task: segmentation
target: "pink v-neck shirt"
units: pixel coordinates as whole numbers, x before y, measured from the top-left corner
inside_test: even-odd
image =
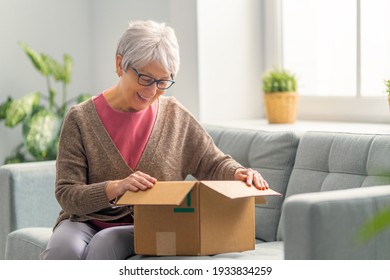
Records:
[[[100,94],[93,99],[97,112],[106,130],[120,153],[131,169],[135,170],[149,139],[156,118],[158,107],[158,102],[156,101],[151,104],[147,109],[135,112],[123,112],[113,109],[106,100],[103,94]]]

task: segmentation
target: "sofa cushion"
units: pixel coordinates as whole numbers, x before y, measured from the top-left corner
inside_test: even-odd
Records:
[[[390,184],[390,135],[382,135],[347,133],[321,132],[307,132],[301,138],[296,155],[295,164],[288,185],[286,194],[286,198],[295,194],[345,189]],[[281,219],[278,235],[278,239],[283,239],[283,234],[282,221]]]
[[[279,219],[281,212],[281,206],[287,186],[289,178],[294,162],[295,155],[299,140],[298,136],[292,132],[275,132],[256,130],[229,128],[224,128],[216,126],[206,126],[206,129],[213,139],[216,145],[225,153],[230,155],[241,164],[246,167],[255,169],[260,172],[267,181],[272,189],[282,194],[282,197],[272,197],[268,198],[268,203],[264,205],[256,204],[256,238],[265,241],[275,241]]]
[[[45,228],[25,228],[17,230],[12,232],[7,236],[7,240],[5,254],[5,259],[10,260],[38,260],[41,252],[46,249],[47,243],[52,233],[52,228]]]

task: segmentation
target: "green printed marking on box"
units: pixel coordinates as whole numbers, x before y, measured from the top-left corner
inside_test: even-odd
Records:
[[[189,207],[177,207],[172,210],[176,213],[191,213],[195,211],[196,210],[192,207],[190,207],[191,205],[191,192],[187,194],[187,206]]]

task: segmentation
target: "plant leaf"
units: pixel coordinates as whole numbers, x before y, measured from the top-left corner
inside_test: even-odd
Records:
[[[390,95],[390,79],[388,80],[383,81],[385,82],[386,89],[386,93]]]
[[[40,102],[41,94],[38,92],[33,92],[19,99],[12,100],[10,105],[9,106],[6,111],[5,125],[9,127],[14,127],[22,121],[29,114],[35,109],[33,108],[37,106]]]
[[[49,73],[54,76],[53,77],[55,81],[62,81],[63,79],[64,74],[63,73],[63,68],[61,64],[54,59],[48,55],[44,54],[41,54],[42,58],[45,62],[48,68],[49,68]]]
[[[284,69],[275,68],[275,69],[268,70],[263,76],[262,78],[263,86],[263,90],[265,93],[280,92],[295,92],[297,89],[297,83],[295,75]]]
[[[0,120],[6,118],[7,113],[6,113],[11,104],[13,100],[12,97],[9,97],[8,96],[7,101],[3,102],[5,103],[0,104]]]
[[[52,111],[42,108],[33,114],[29,116],[23,124],[23,133],[25,145],[30,154],[34,156],[35,159],[40,160],[52,160],[56,159],[59,136],[62,123],[62,118]]]
[[[65,84],[69,84],[71,81],[71,77],[73,69],[73,60],[71,56],[67,54],[64,54],[63,59],[64,59],[63,72],[63,82],[64,80]]]
[[[46,77],[48,77],[51,73],[50,68],[47,63],[43,55],[40,53],[36,51],[26,44],[27,43],[20,42],[19,44],[22,49],[30,59],[34,66],[40,73]]]
[[[365,242],[388,227],[390,226],[390,206],[386,208],[385,208],[377,213],[374,217],[365,223],[361,228],[358,234],[358,241],[361,242]]]
[[[56,91],[52,88],[50,88],[49,91],[49,108],[52,109],[55,103],[55,99]]]

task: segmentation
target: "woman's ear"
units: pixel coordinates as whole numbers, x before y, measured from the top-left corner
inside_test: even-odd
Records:
[[[121,77],[123,73],[122,62],[122,56],[120,55],[116,55],[116,72],[119,78],[120,77]]]

